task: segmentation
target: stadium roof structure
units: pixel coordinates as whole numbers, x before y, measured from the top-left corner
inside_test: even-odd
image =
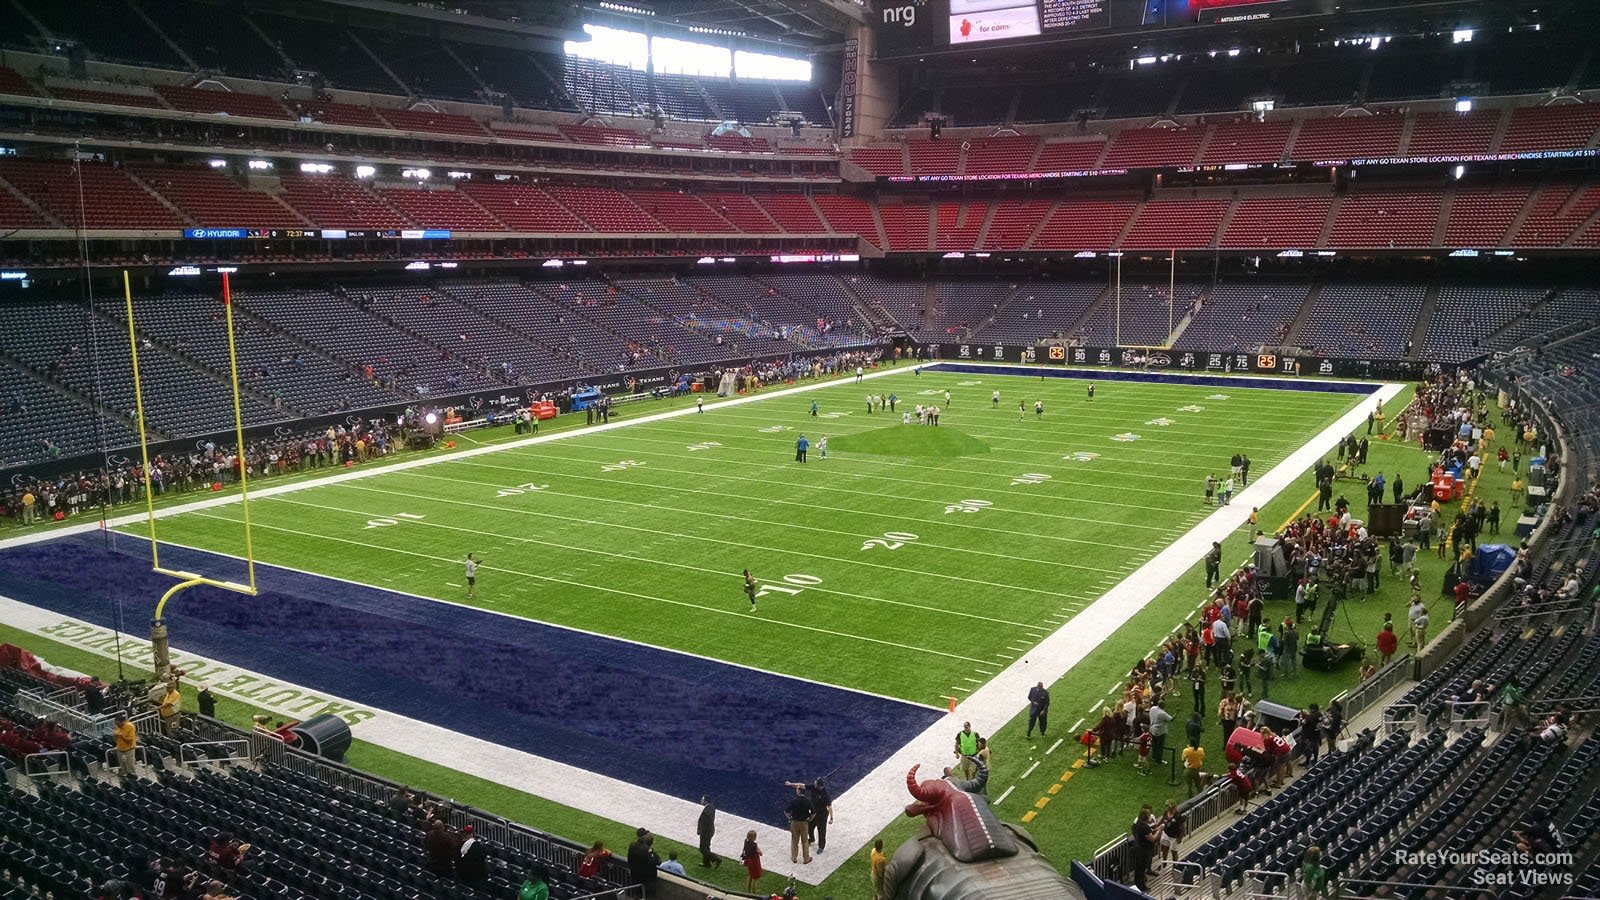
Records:
[[[840,43],[850,24],[867,23],[869,11],[867,0],[584,0],[581,7],[551,3],[547,0],[460,0],[452,5],[470,14],[504,21],[535,22],[579,11],[588,19],[615,17],[622,21],[644,22],[705,35],[718,35],[818,49]],[[338,2],[368,3],[373,0],[334,0]]]

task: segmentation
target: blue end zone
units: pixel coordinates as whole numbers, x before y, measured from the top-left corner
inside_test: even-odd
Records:
[[[191,588],[173,602],[166,615],[175,646],[196,654],[692,801],[710,793],[727,812],[782,826],[783,782],[827,775],[836,796],[942,715],[936,710],[680,654],[259,564],[260,596],[252,598],[207,587]],[[154,613],[154,603],[175,581],[149,571],[148,542],[119,535],[82,535],[0,551],[0,595],[107,628],[115,627],[119,601],[125,626],[139,632]],[[164,545],[161,562],[169,567],[244,580],[240,560]]]
[[[1190,374],[1181,370],[1168,370],[1153,372],[1036,366],[1022,366],[940,361],[935,371],[942,372],[1079,379],[1102,382],[1129,382],[1175,384],[1189,384],[1208,387],[1239,388],[1360,394],[1373,394],[1382,387],[1381,383],[1349,382],[1244,376]]]

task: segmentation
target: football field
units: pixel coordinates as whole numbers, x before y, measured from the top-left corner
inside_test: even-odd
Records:
[[[1079,380],[904,370],[891,376],[725,407],[615,428],[652,410],[628,406],[608,430],[569,433],[483,455],[262,498],[251,504],[256,559],[321,575],[447,601],[941,708],[989,678],[1208,513],[1200,499],[1208,472],[1226,480],[1230,455],[1243,452],[1261,474],[1360,401],[1356,395],[1163,383],[1101,382],[1092,403]],[[234,555],[244,552],[239,506],[229,505],[162,519],[161,540]],[[920,403],[942,407],[939,426],[902,424],[902,414]],[[470,551],[480,560],[476,598],[467,598],[463,560]],[[867,394],[896,395],[896,412],[868,412]],[[743,591],[744,569],[758,581],[754,609]],[[794,460],[800,435],[811,443],[807,463]]]

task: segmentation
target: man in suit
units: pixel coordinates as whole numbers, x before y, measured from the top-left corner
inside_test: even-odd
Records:
[[[715,832],[716,807],[714,801],[707,797],[702,797],[703,805],[697,825],[697,834],[699,838],[699,848],[702,858],[701,867],[706,868],[714,866],[720,866],[720,858],[711,851],[711,842]]]
[[[1028,692],[1029,710],[1029,718],[1026,737],[1030,737],[1036,724],[1042,736],[1046,734],[1050,701],[1050,695],[1041,680]]]

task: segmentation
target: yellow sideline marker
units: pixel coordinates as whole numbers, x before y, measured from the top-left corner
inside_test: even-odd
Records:
[[[154,667],[157,678],[165,678],[170,667],[166,626],[162,615],[167,602],[180,592],[195,585],[205,585],[252,596],[257,595],[249,506],[248,469],[242,455],[244,447],[241,404],[229,274],[222,273],[223,300],[234,407],[235,435],[240,454],[238,470],[240,485],[247,571],[247,583],[212,578],[191,572],[166,568],[161,565],[150,478],[150,460],[135,321],[129,272],[123,271],[125,301],[136,404],[136,416],[145,482],[147,517],[153,571],[179,579],[159,600],[152,620],[151,641],[154,652]]]

